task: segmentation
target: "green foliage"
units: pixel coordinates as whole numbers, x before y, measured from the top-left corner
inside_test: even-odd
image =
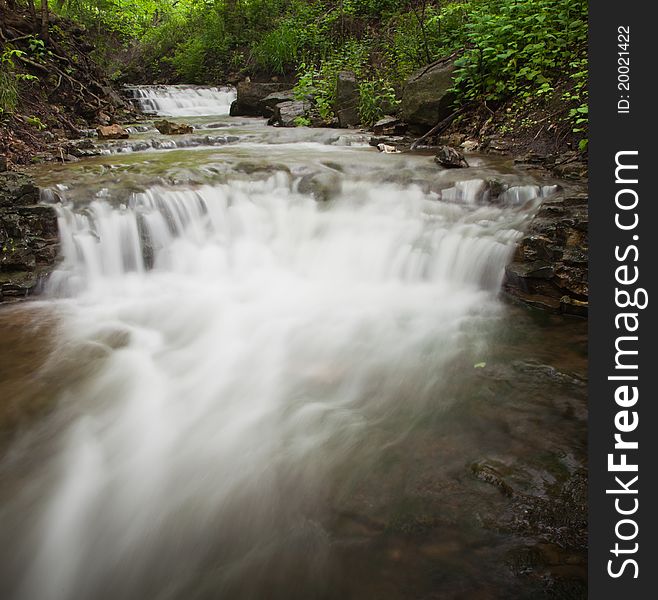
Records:
[[[19,96],[18,92],[17,77],[14,70],[15,66],[14,59],[24,54],[22,51],[7,47],[0,56],[0,114],[9,113],[14,111],[17,107]]]
[[[359,85],[359,93],[360,99],[358,108],[361,121],[364,125],[368,126],[372,125],[386,114],[392,111],[399,102],[396,97],[394,88],[388,82],[381,78],[362,82]]]
[[[319,69],[302,63],[299,68],[298,75],[298,81],[293,89],[295,99],[300,100],[312,100],[321,118],[328,122],[334,117],[333,104],[335,96],[336,80],[337,71],[334,71],[329,63],[323,64]]]
[[[307,127],[311,125],[311,121],[307,117],[301,116],[294,118],[294,124],[296,127],[305,126]]]
[[[284,74],[286,70],[294,66],[298,58],[301,47],[298,31],[294,28],[294,22],[289,21],[285,21],[275,29],[265,34],[261,40],[255,43],[252,53],[255,61],[258,66],[273,73]]]
[[[576,57],[586,52],[587,38],[587,3],[583,0],[530,0],[522,2],[515,2],[508,0],[483,0],[470,3],[468,19],[464,27],[469,46],[457,62],[455,77],[455,88],[463,99],[482,99],[499,100],[515,94],[524,99],[551,93],[557,80],[564,75],[565,67]]]
[[[313,100],[323,120],[332,119],[338,71],[353,70],[360,84],[359,113],[364,124],[372,123],[396,105],[391,87],[434,60],[458,53],[453,85],[459,103],[485,101],[490,108],[514,98],[521,104],[558,100],[564,103],[564,116],[575,133],[586,141],[587,123],[587,17],[587,0],[372,0],[54,0],[57,10],[82,22],[101,39],[118,39],[127,55],[132,55],[132,67],[111,60],[117,53],[109,43],[105,51],[108,69],[115,79],[127,72],[135,79],[193,83],[219,83],[237,75],[297,77],[296,97]],[[29,42],[29,53],[36,58],[47,49],[37,37]]]
[[[29,50],[31,55],[38,60],[43,59],[46,54],[45,42],[42,40],[34,36],[30,36],[28,43]]]
[[[35,116],[30,116],[26,118],[26,123],[31,126],[34,127],[40,131],[46,129],[46,125],[41,121],[39,117]]]
[[[353,71],[359,77],[364,77],[367,72],[369,41],[363,41],[349,40],[344,46],[319,63],[318,67],[301,63],[297,72],[297,83],[294,88],[294,92],[296,100],[312,100],[322,119],[328,123],[334,116],[333,106],[336,98],[336,88],[338,73],[342,71]]]
[[[16,80],[13,74],[4,67],[0,67],[0,112],[3,113],[13,112],[17,106],[18,100],[18,92]]]

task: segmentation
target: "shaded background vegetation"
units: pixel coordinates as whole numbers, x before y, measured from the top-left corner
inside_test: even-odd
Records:
[[[376,119],[391,102],[404,79],[420,67],[456,52],[455,90],[458,102],[476,102],[493,110],[512,99],[517,104],[559,104],[564,112],[563,118],[584,138],[587,118],[587,2],[581,0],[160,0],[50,0],[50,10],[84,25],[95,46],[94,57],[116,82],[213,84],[236,81],[248,76],[254,79],[297,81],[299,92],[313,93],[319,108],[330,104],[337,72],[352,69],[359,77],[362,101],[361,114],[366,125]],[[22,75],[13,52],[21,51],[9,41],[3,44],[0,78],[3,88],[0,109],[6,111],[16,105]],[[31,59],[37,60],[47,41],[47,30],[35,32]],[[39,11],[32,0],[0,0],[0,5],[22,5]]]

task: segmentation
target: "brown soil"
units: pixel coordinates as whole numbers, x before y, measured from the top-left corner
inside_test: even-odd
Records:
[[[14,68],[8,67],[10,76],[15,77],[19,96],[15,111],[0,113],[0,155],[4,155],[8,169],[15,165],[26,164],[42,154],[41,159],[62,159],[64,140],[81,137],[86,129],[99,125],[134,119],[132,108],[113,88],[91,57],[94,48],[88,41],[88,35],[84,27],[51,13],[50,18],[49,40],[42,45],[39,25],[28,11],[6,9],[0,30],[0,55],[14,49],[20,53],[10,57]]]

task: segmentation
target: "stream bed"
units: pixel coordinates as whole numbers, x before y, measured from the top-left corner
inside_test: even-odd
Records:
[[[544,178],[497,157],[469,156],[470,169],[444,170],[423,154],[379,154],[361,131],[266,127],[264,120],[228,117],[231,93],[160,87],[135,93],[154,111],[194,125],[193,134],[166,137],[144,124],[127,139],[106,144],[104,155],[73,164],[40,166],[35,172],[46,202],[57,209],[62,258],[40,299],[0,308],[0,597],[31,600],[178,599],[491,599],[584,598],[586,594],[586,321],[536,311],[508,302],[499,294],[504,270],[539,204],[566,183]]]

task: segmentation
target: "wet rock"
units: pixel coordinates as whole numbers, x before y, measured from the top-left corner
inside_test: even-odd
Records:
[[[15,297],[23,297],[38,290],[42,281],[55,265],[58,249],[58,235],[55,211],[50,207],[39,205],[39,191],[30,178],[22,174],[10,172],[0,174],[0,301]]]
[[[514,159],[514,164],[537,165],[545,165],[547,160],[547,156],[536,152],[529,152],[525,154]]]
[[[23,206],[36,204],[39,200],[39,190],[32,180],[27,176],[23,174],[15,172],[7,172],[0,175],[0,207],[7,208],[12,208],[18,205]]]
[[[397,147],[388,145],[381,143],[377,145],[377,148],[380,152],[385,153],[399,153],[401,152],[395,148]]]
[[[446,145],[439,147],[438,151],[433,160],[438,164],[447,168],[464,168],[469,167],[468,163],[461,152],[450,146]]]
[[[95,145],[91,139],[85,137],[85,139],[73,141],[66,144],[63,149],[66,154],[78,158],[93,156],[97,156],[101,154],[100,149]]]
[[[193,127],[187,124],[183,123],[177,123],[165,120],[154,121],[154,125],[159,132],[164,135],[179,135],[190,134],[194,131]]]
[[[342,71],[337,74],[336,89],[336,99],[334,105],[334,110],[341,128],[346,128],[360,124],[360,118],[358,108],[360,95],[359,88],[355,73],[351,71]]]
[[[532,306],[553,311],[584,316],[587,312],[588,296],[588,223],[587,196],[583,194],[571,194],[560,192],[544,202],[518,246],[514,259],[506,268],[504,288],[507,293]]]
[[[556,164],[552,169],[553,172],[560,177],[567,179],[581,180],[587,178],[588,174],[588,165],[581,161],[574,161],[561,164]]]
[[[404,135],[407,129],[407,125],[397,117],[390,116],[386,116],[375,123],[373,127],[373,133],[376,135]]]
[[[513,487],[506,482],[499,466],[483,460],[472,464],[471,466],[471,470],[474,476],[479,480],[492,485],[497,488],[506,496],[510,497],[514,495]]]
[[[286,127],[293,127],[297,124],[296,120],[300,118],[305,118],[311,107],[310,103],[306,101],[288,101],[277,104],[274,108],[272,117],[268,120],[268,124]]]
[[[257,83],[246,80],[237,84],[237,97],[230,107],[230,116],[263,116],[262,111],[262,101],[271,94],[289,90],[291,84],[274,82],[264,83]]]
[[[370,146],[378,147],[380,144],[384,144],[396,147],[399,150],[404,151],[408,151],[415,138],[408,136],[393,136],[384,135],[380,136],[373,136],[367,141]]]
[[[129,136],[128,132],[121,126],[117,124],[113,124],[115,125],[101,126],[96,129],[99,139],[103,140],[110,139],[127,139]]]
[[[400,107],[400,113],[403,120],[416,130],[424,131],[432,127],[451,114],[454,95],[449,91],[452,86],[452,77],[455,64],[451,61],[433,64],[418,71],[408,78],[404,85]]]
[[[587,499],[587,473],[583,470],[578,470],[547,497],[532,494],[518,495],[510,510],[501,520],[501,524],[506,529],[526,535],[532,535],[563,548],[581,550],[586,549],[588,512]]]
[[[298,185],[298,192],[304,194],[311,194],[317,201],[328,201],[340,194],[342,187],[342,182],[340,176],[334,172],[322,173],[308,174],[302,177]]]
[[[276,105],[285,102],[291,102],[296,100],[293,89],[289,89],[271,93],[269,94],[259,102],[260,112],[262,116],[270,117],[274,112]]]

